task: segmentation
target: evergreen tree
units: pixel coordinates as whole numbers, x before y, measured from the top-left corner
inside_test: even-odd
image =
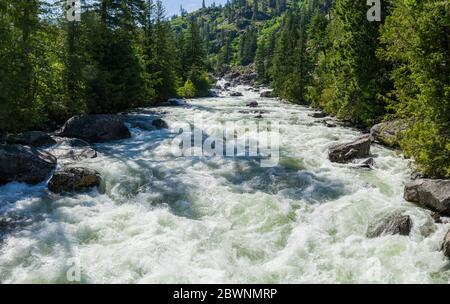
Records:
[[[450,177],[450,48],[450,15],[448,3],[432,0],[414,1],[399,0],[390,2],[392,9],[382,30],[381,40],[383,47],[379,55],[394,67],[391,76],[396,88],[388,95],[390,106],[395,112],[393,116],[404,120],[409,124],[409,128],[402,136],[401,145],[407,155],[414,157],[420,170],[427,175],[435,177]]]

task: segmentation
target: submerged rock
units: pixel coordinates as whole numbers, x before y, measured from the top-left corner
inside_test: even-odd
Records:
[[[169,127],[168,123],[165,121],[161,119],[157,119],[152,121],[152,124],[156,129],[160,130],[161,129],[168,129]]]
[[[259,106],[258,102],[254,101],[249,103],[246,105],[248,107],[255,108]]]
[[[54,156],[46,152],[37,150],[31,147],[16,145],[0,145],[0,184],[12,182],[22,182],[30,184],[37,184],[44,181],[56,166],[57,160]]]
[[[383,145],[390,147],[399,147],[399,136],[402,132],[406,130],[407,126],[405,122],[397,120],[398,121],[390,121],[381,123],[373,126],[370,131],[373,140]]]
[[[28,131],[20,134],[8,135],[6,138],[6,142],[9,144],[13,144],[26,145],[34,147],[38,147],[55,145],[57,143],[51,136],[44,132],[40,131]]]
[[[330,148],[329,157],[330,161],[338,163],[346,163],[354,159],[368,157],[370,153],[371,140],[369,135],[361,137],[354,141],[350,143],[341,144]]]
[[[450,231],[448,231],[444,238],[444,240],[441,247],[441,250],[445,256],[450,258]]]
[[[275,92],[272,90],[265,90],[260,93],[260,97],[265,98],[275,98],[276,96]]]
[[[409,215],[394,214],[385,218],[379,223],[374,224],[369,227],[367,233],[367,238],[375,238],[384,235],[397,235],[409,236],[412,226],[412,221]]]
[[[328,114],[327,114],[323,112],[315,112],[311,114],[308,116],[315,118],[323,118],[328,117]]]
[[[409,201],[438,212],[445,215],[450,215],[450,180],[417,179],[409,183],[405,186],[404,195],[405,200]]]
[[[229,95],[232,97],[239,97],[244,95],[240,92],[231,92]]]
[[[359,166],[361,168],[373,169],[376,165],[375,160],[372,158],[370,158],[360,163]]]
[[[99,187],[101,182],[101,178],[98,172],[94,170],[83,168],[65,168],[55,173],[49,182],[48,187],[49,190],[54,193],[71,192],[81,192],[88,191],[95,187]]]
[[[89,142],[104,142],[129,138],[131,137],[131,133],[125,125],[121,117],[116,115],[105,115],[101,114],[99,115],[92,115],[76,116],[68,120],[60,132],[59,135],[63,137],[82,139]]]

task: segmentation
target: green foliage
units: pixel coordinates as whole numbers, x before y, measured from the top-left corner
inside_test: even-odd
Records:
[[[441,1],[425,0],[421,1],[407,0],[390,1],[391,11],[382,30],[381,40],[383,47],[378,55],[392,65],[391,78],[395,85],[394,89],[388,96],[390,109],[395,112],[392,116],[406,119],[410,122],[408,131],[404,134],[401,146],[408,155],[414,157],[420,170],[430,176],[441,177],[450,177],[450,51],[450,19],[449,4]]]
[[[197,95],[197,91],[193,82],[189,79],[188,79],[181,88],[180,86],[177,91],[179,96],[181,97],[188,98],[192,98],[196,96]]]

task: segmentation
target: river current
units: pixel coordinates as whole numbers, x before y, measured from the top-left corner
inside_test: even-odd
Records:
[[[96,159],[83,160],[75,165],[97,169],[103,177],[102,189],[83,194],[55,195],[46,191],[46,183],[34,186],[13,183],[0,187],[0,217],[3,223],[0,241],[0,283],[70,283],[67,273],[74,265],[79,268],[80,283],[408,283],[449,283],[450,270],[447,260],[439,250],[442,239],[450,225],[434,223],[429,212],[405,201],[402,197],[404,184],[409,180],[411,168],[399,152],[376,145],[371,146],[376,166],[373,170],[357,168],[350,164],[334,164],[327,159],[329,147],[361,136],[360,131],[339,125],[330,128],[322,120],[310,117],[312,109],[264,97],[245,88],[238,88],[244,93],[243,97],[220,97],[189,100],[187,105],[146,109],[128,115],[128,121],[150,121],[160,115],[169,125],[169,130],[147,131],[135,127],[130,123],[132,139],[95,145],[99,154]],[[264,169],[257,159],[248,157],[182,157],[172,155],[172,142],[181,123],[202,121],[205,134],[212,133],[224,123],[238,121],[279,122],[281,135],[279,164]],[[413,226],[410,236],[384,236],[371,239],[366,237],[368,226],[395,212],[411,215]],[[250,108],[245,105],[253,101],[260,103],[258,108]]]

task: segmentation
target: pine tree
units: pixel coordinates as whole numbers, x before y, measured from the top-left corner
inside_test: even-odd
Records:
[[[390,101],[390,106],[395,112],[394,117],[402,119],[410,125],[408,129],[402,136],[401,145],[407,155],[414,157],[419,169],[427,175],[434,177],[450,177],[450,84],[449,80],[450,70],[450,13],[448,3],[433,0],[413,1],[399,0],[390,2],[392,9],[382,30],[381,40],[383,48],[380,53],[381,57],[393,66],[391,77],[395,85],[394,90],[387,96]]]

